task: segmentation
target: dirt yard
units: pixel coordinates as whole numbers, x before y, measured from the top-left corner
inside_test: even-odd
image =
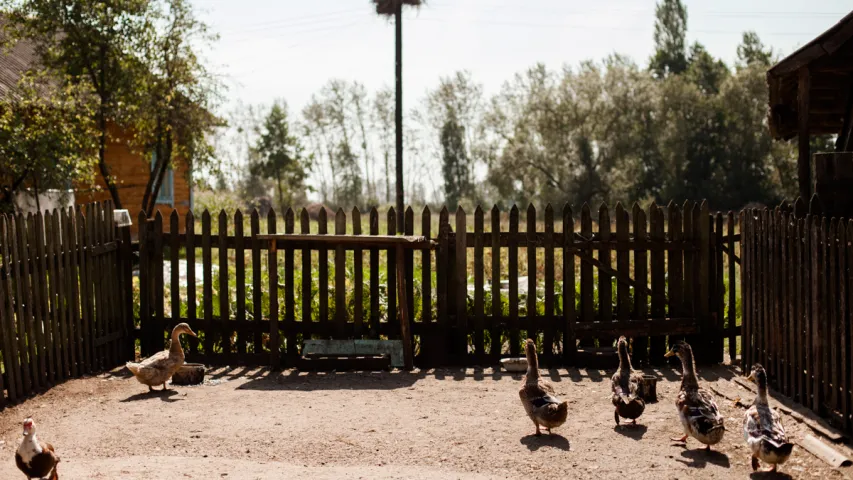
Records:
[[[715,453],[705,453],[694,439],[684,448],[668,440],[682,434],[673,403],[680,376],[673,370],[656,371],[666,380],[658,384],[659,402],[648,406],[637,427],[615,427],[609,396],[609,372],[565,369],[549,373],[559,395],[570,400],[570,420],[552,436],[533,437],[534,426],[524,413],[516,393],[522,376],[484,370],[444,370],[410,373],[357,373],[321,374],[287,371],[280,374],[239,368],[216,370],[209,375],[210,383],[200,387],[175,387],[175,392],[153,394],[123,372],[67,382],[42,395],[0,413],[1,479],[23,478],[14,465],[14,451],[20,439],[21,422],[28,414],[36,418],[40,439],[53,443],[62,458],[59,471],[62,479],[277,479],[281,478],[352,479],[634,478],[653,479],[690,478],[747,478],[752,473],[741,429],[743,411],[723,398],[718,401],[726,417],[727,434]],[[833,470],[798,446],[779,476],[754,475],[761,478],[849,478],[853,469]],[[701,372],[705,383],[727,382],[732,375],[722,367]],[[783,415],[787,429],[797,442],[809,429]]]

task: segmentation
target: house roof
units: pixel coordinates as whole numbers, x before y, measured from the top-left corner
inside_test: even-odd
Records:
[[[809,102],[809,130],[812,135],[823,134],[836,134],[841,131],[850,98],[853,93],[853,11],[826,31],[769,69],[767,75],[770,108],[769,125],[773,137],[779,139],[788,139],[797,135],[798,119],[798,105],[799,72],[802,67],[807,67],[810,75]]]

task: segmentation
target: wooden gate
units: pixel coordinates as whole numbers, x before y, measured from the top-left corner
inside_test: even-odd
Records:
[[[281,218],[271,211],[267,216],[203,212],[199,228],[191,213],[182,226],[176,213],[168,218],[169,232],[164,232],[164,218],[158,214],[151,223],[141,217],[141,336],[144,355],[162,348],[170,327],[184,320],[200,333],[201,341],[188,341],[189,359],[211,363],[294,366],[304,339],[401,338],[399,317],[404,306],[411,314],[412,345],[417,366],[458,365],[494,365],[501,357],[520,355],[525,338],[536,338],[545,365],[580,365],[600,347],[611,347],[615,335],[633,336],[636,362],[662,363],[668,337],[692,336],[699,361],[720,361],[723,357],[723,337],[730,338],[730,352],[737,353],[733,297],[727,309],[724,256],[728,244],[734,252],[735,235],[724,236],[722,215],[711,216],[707,204],[688,202],[681,205],[624,208],[601,206],[596,213],[586,204],[577,211],[566,205],[560,212],[548,205],[541,214],[531,205],[524,216],[515,206],[510,212],[475,210],[471,216],[460,208],[452,217],[446,207],[436,216],[426,207],[417,220],[411,207],[404,214],[404,234],[429,239],[399,254],[377,242],[381,235],[397,235],[394,209],[381,216],[376,208],[367,213],[338,211],[331,219],[323,209],[316,218],[288,209]],[[398,295],[398,277],[404,274],[403,293]],[[731,314],[725,327],[724,312]]]

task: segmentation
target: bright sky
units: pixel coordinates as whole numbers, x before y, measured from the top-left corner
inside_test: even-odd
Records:
[[[498,90],[511,76],[540,61],[552,69],[590,59],[599,60],[614,52],[628,55],[644,66],[653,50],[654,0],[602,0],[581,2],[574,0],[431,0],[419,11],[411,10],[404,15],[404,103],[407,110],[422,98],[426,90],[436,85],[438,78],[462,69],[470,70],[476,80],[484,84],[487,95]],[[331,78],[362,81],[371,92],[385,85],[393,85],[394,65],[394,24],[375,15],[371,0],[194,0],[206,21],[222,36],[207,60],[228,84],[230,102],[269,103],[275,98],[284,98],[296,112]],[[686,0],[688,11],[688,40],[702,42],[711,53],[732,63],[743,30],[755,30],[765,44],[786,55],[832,25],[851,9],[849,0]]]

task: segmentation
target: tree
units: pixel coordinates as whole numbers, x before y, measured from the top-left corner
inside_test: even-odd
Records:
[[[396,103],[395,114],[396,136],[396,197],[397,233],[403,233],[404,223],[403,158],[403,123],[402,86],[402,10],[404,5],[418,7],[422,4],[422,0],[373,0],[377,14],[389,18],[393,15],[395,19],[395,69]]]
[[[724,62],[713,58],[707,51],[704,46],[697,42],[691,47],[688,70],[685,73],[692,82],[700,88],[705,94],[712,95],[719,93],[721,85],[726,78],[730,75],[730,71]]]
[[[384,163],[385,203],[391,203],[391,183],[390,179],[391,167],[391,154],[394,147],[393,128],[394,130],[394,110],[393,106],[394,94],[389,88],[383,88],[374,95],[371,123],[373,130],[377,132],[380,150]]]
[[[3,10],[9,20],[8,27],[15,36],[31,38],[38,42],[38,55],[45,66],[68,75],[69,80],[76,85],[86,85],[91,88],[98,102],[95,118],[98,131],[98,166],[117,208],[122,206],[119,193],[105,160],[109,124],[113,123],[133,130],[136,114],[134,110],[136,93],[140,88],[140,81],[148,76],[145,67],[131,52],[140,51],[152,38],[153,28],[149,14],[149,0],[114,0],[107,4],[100,0],[79,0],[70,3],[64,0],[3,0]]]
[[[683,73],[687,68],[686,47],[687,11],[681,0],[662,0],[656,7],[656,17],[654,37],[655,52],[650,61],[649,68],[657,78],[663,78],[669,75]]]
[[[767,48],[760,40],[756,32],[752,31],[748,31],[743,33],[741,44],[737,48],[737,57],[739,62],[739,66],[744,67],[754,64],[757,64],[765,68],[769,67],[772,63],[774,54],[771,48]]]
[[[442,172],[444,180],[445,201],[449,209],[454,210],[458,207],[460,200],[470,193],[471,187],[467,154],[465,146],[465,129],[459,123],[456,118],[455,112],[451,110],[441,132],[440,141],[442,149]]]
[[[39,191],[51,188],[67,188],[70,182],[91,183],[97,158],[94,154],[96,150],[96,133],[90,92],[81,87],[58,81],[52,76],[34,74],[23,77],[14,91],[9,92],[0,106],[0,179],[6,179],[10,183],[0,186],[0,211],[11,211],[15,194],[22,188],[31,187],[34,191],[37,207],[41,211],[38,197]]]
[[[271,107],[258,134],[257,142],[253,149],[256,155],[249,167],[252,176],[272,180],[277,192],[279,208],[282,212],[297,201],[302,201],[305,197],[306,188],[304,183],[307,176],[307,166],[309,159],[304,157],[304,150],[298,138],[291,133],[286,104],[282,101],[277,101]]]
[[[140,139],[146,149],[156,152],[156,162],[151,170],[143,198],[142,208],[152,216],[154,211],[158,194],[168,169],[177,158],[191,167],[200,168],[214,159],[214,149],[210,141],[210,135],[216,127],[224,123],[211,113],[218,98],[219,85],[198,57],[197,50],[215,40],[216,36],[209,34],[207,25],[197,19],[189,0],[165,0],[154,13],[156,35],[148,45],[144,58],[147,69],[146,81],[140,91],[142,98]]]

